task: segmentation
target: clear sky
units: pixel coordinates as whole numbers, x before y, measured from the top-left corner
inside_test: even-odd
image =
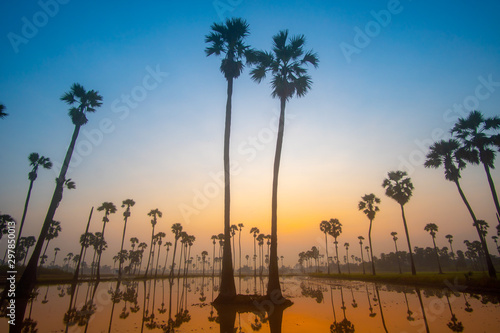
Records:
[[[223,198],[221,183],[226,82],[219,70],[220,59],[205,56],[204,36],[210,32],[210,25],[227,17],[241,17],[249,21],[251,34],[246,42],[258,49],[270,49],[272,36],[283,28],[306,36],[308,47],[320,55],[319,69],[309,69],[314,83],[306,97],[289,101],[279,182],[279,255],[284,255],[287,265],[296,263],[298,253],[316,245],[324,252],[320,221],[337,217],[344,226],[340,242],[356,243],[358,234],[367,238],[368,220],[356,207],[363,194],[374,193],[382,200],[372,233],[375,254],[392,251],[391,230],[400,233],[400,248],[407,251],[399,206],[385,195],[381,184],[388,171],[400,169],[408,171],[416,188],[406,208],[413,246],[431,246],[431,237],[422,229],[429,221],[439,224],[438,246],[445,246],[444,234],[453,233],[457,250],[463,247],[463,239],[477,240],[476,232],[454,185],[444,179],[442,170],[426,170],[422,165],[429,144],[445,137],[457,118],[475,107],[489,117],[500,113],[500,4],[496,1],[467,2],[463,1],[266,1],[231,0],[209,1],[150,1],[146,2],[42,0],[38,2],[3,1],[0,5],[0,102],[7,107],[8,117],[0,121],[0,211],[20,220],[28,183],[28,156],[32,151],[48,157],[57,165],[53,171],[40,170],[34,186],[24,234],[37,236],[54,188],[54,181],[74,129],[60,96],[75,82],[99,91],[105,101],[81,131],[68,177],[75,181],[78,189],[66,192],[54,219],[62,222],[63,234],[51,244],[76,253],[79,235],[83,233],[90,208],[108,200],[118,205],[127,197],[136,200],[127,230],[127,239],[134,235],[149,243],[151,229],[147,212],[158,207],[164,214],[156,229],[170,234],[171,223],[182,222],[186,231],[198,237],[193,251],[211,250],[210,235],[222,232]],[[251,251],[250,227],[257,226],[265,233],[270,233],[272,163],[274,155],[278,101],[271,98],[268,80],[258,85],[250,80],[247,69],[234,84],[231,159],[236,162],[232,180],[232,223],[244,223],[243,256]],[[470,165],[463,174],[463,188],[479,218],[495,226],[494,206],[482,167]],[[120,209],[106,228],[109,247],[103,258],[108,261],[118,252],[123,223]],[[95,212],[90,231],[100,231],[102,214]],[[499,184],[499,173],[493,170],[494,180]]]

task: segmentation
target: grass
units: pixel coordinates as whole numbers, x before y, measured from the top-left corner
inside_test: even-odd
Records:
[[[318,273],[310,274],[310,276],[323,278],[343,280],[353,280],[383,283],[400,284],[414,286],[454,289],[457,291],[462,291],[483,293],[500,292],[500,280],[490,278],[485,272],[456,272],[440,274],[432,272],[426,272],[418,273],[414,276],[409,273],[397,274],[399,273],[378,273],[375,276],[370,274],[363,275],[358,273],[354,274],[330,274]]]

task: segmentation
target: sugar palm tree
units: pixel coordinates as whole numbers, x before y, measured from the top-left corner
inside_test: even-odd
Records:
[[[434,168],[444,167],[445,179],[454,183],[463,201],[467,208],[477,232],[484,251],[486,256],[486,260],[489,274],[490,277],[496,277],[496,272],[488,250],[487,244],[480,229],[477,219],[460,185],[461,170],[465,168],[466,164],[463,156],[468,155],[467,151],[460,149],[460,143],[456,140],[451,139],[447,141],[442,140],[435,143],[429,148],[430,150],[426,157],[427,158],[424,164],[425,167]]]
[[[47,169],[51,169],[52,163],[48,157],[41,156],[37,153],[31,153],[28,158],[30,165],[32,168],[30,172],[28,177],[30,181],[28,192],[26,198],[22,217],[19,229],[16,243],[19,242],[20,237],[21,237],[24,224],[28,208],[30,197],[35,179],[36,181],[38,168],[40,167]]]
[[[327,221],[322,221],[320,224],[320,230],[324,233],[325,237],[325,243],[326,255],[327,259],[326,261],[327,269],[327,273],[330,274],[330,268],[328,258],[328,249],[327,236],[331,227],[330,223]]]
[[[6,107],[2,104],[0,104],[0,119],[4,118],[9,114],[5,112]]]
[[[330,219],[329,221],[330,227],[329,231],[329,235],[333,237],[334,238],[334,242],[336,253],[336,257],[338,272],[338,274],[341,274],[340,267],[339,257],[338,252],[338,243],[337,239],[340,235],[342,232],[342,225],[339,221],[338,219]]]
[[[256,250],[256,238],[260,231],[258,228],[254,227],[252,227],[250,231],[251,234],[253,234],[254,242],[254,254],[253,258],[254,264],[254,277],[256,277],[256,257],[257,259]]]
[[[110,214],[114,214],[117,210],[115,205],[111,202],[104,202],[104,203],[96,209],[99,211],[104,211],[104,215],[102,220],[103,222],[103,227],[101,233],[102,240],[104,240],[105,230],[106,225],[109,221],[109,216]],[[97,278],[99,281],[100,277],[100,263],[101,261],[102,249],[99,253],[98,257],[97,266]]]
[[[170,277],[173,277],[174,271],[175,260],[177,245],[179,238],[181,238],[182,234],[182,230],[183,228],[181,224],[180,223],[176,223],[171,226],[171,230],[174,235],[174,247],[172,261],[170,275]]]
[[[52,222],[49,227],[49,230],[46,237],[46,245],[43,254],[44,255],[46,256],[46,252],[48,247],[51,240],[58,237],[59,235],[59,233],[62,229],[60,225],[60,222],[56,221],[52,221]]]
[[[55,262],[56,260],[57,254],[60,250],[60,248],[59,247],[55,247],[54,250],[54,258],[52,262],[52,266],[55,266]]]
[[[490,237],[494,240],[497,250],[499,253],[500,255],[500,248],[498,244],[498,236],[494,235],[495,236]],[[450,245],[451,247],[451,242]]]
[[[243,222],[238,224],[239,238],[239,276],[241,276],[241,232],[244,226]],[[240,281],[241,283],[241,280]]]
[[[397,246],[397,242],[398,238],[397,236],[397,232],[391,232],[391,235],[393,239],[395,246],[395,252],[398,264],[399,272],[401,275],[402,273],[401,265],[400,261],[399,254]]]
[[[204,250],[204,252],[203,250],[201,254],[202,264],[202,276],[205,276],[205,265],[206,259],[208,255],[208,252]]]
[[[438,250],[435,242],[435,238],[436,234],[438,231],[438,226],[434,223],[428,223],[424,228],[425,231],[429,232],[432,238],[433,244],[437,262],[438,264],[439,274],[443,274],[442,269],[440,264]]]
[[[448,233],[445,237],[448,241],[448,242],[450,245],[451,254],[454,259],[455,256],[454,251],[452,245],[453,239],[453,235],[449,234]]]
[[[284,30],[273,36],[273,46],[272,53],[260,51],[256,53],[255,60],[255,67],[251,72],[252,79],[259,83],[265,78],[267,73],[270,72],[272,76],[271,82],[272,92],[272,97],[280,99],[280,113],[276,148],[273,172],[272,203],[271,238],[271,248],[268,285],[267,294],[275,293],[281,297],[281,289],[279,280],[277,244],[277,204],[278,178],[283,141],[286,103],[295,96],[300,97],[305,96],[310,89],[312,84],[311,78],[307,73],[305,66],[309,64],[317,68],[319,61],[317,55],[311,51],[304,51],[304,46],[306,41],[303,35],[289,37],[288,30]]]
[[[102,106],[102,98],[97,91],[92,90],[86,91],[82,85],[74,83],[71,87],[70,91],[64,94],[60,99],[71,105],[78,104],[70,108],[69,114],[75,126],[71,141],[69,146],[58,177],[56,180],[56,186],[34,250],[29,262],[20,279],[17,286],[23,286],[18,288],[17,299],[18,299],[17,306],[19,318],[23,318],[26,306],[29,299],[29,295],[34,286],[36,280],[37,266],[42,249],[44,240],[49,228],[50,223],[53,219],[63,195],[63,187],[67,182],[66,175],[81,126],[87,123],[86,112],[95,112],[96,108]]]
[[[358,236],[360,246],[361,256],[362,267],[363,269],[363,274],[366,274],[364,263],[363,252],[363,243],[364,237],[362,236]]]
[[[372,245],[371,238],[372,223],[374,219],[376,214],[379,210],[377,204],[380,204],[380,199],[373,194],[367,194],[362,197],[362,201],[358,202],[358,209],[363,211],[364,214],[369,218],[370,224],[368,236],[370,249],[370,253],[372,266],[372,271],[373,275],[376,275],[373,257],[373,249]]]
[[[168,257],[169,252],[170,248],[172,245],[172,243],[170,242],[166,242],[164,246],[166,247],[166,253],[167,251],[164,265],[163,269],[162,274],[163,275],[164,275],[166,270]]]
[[[216,256],[215,255],[216,243],[218,239],[217,235],[212,235],[211,238],[213,245],[213,256],[212,261],[213,259],[212,266],[212,278],[214,277],[215,269],[215,260]]]
[[[144,277],[146,278],[148,273],[150,263],[152,255],[153,255],[153,244],[155,233],[154,235],[154,230],[157,223],[157,219],[162,217],[162,212],[157,209],[152,209],[147,215],[153,218],[151,220],[152,230],[150,246],[150,250],[149,252],[147,264]]]
[[[244,67],[244,62],[250,49],[244,42],[245,38],[249,35],[249,26],[247,22],[239,18],[227,19],[224,24],[214,23],[211,27],[211,33],[205,37],[205,42],[209,44],[205,51],[207,56],[215,55],[223,57],[220,68],[227,82],[227,96],[225,122],[224,147],[224,233],[225,238],[220,291],[218,298],[220,301],[234,298],[236,294],[231,254],[230,231],[230,164],[229,149],[231,124],[233,81],[241,75]]]
[[[466,161],[473,164],[482,164],[486,173],[488,182],[494,202],[498,216],[500,216],[500,206],[490,169],[494,169],[494,162],[496,155],[497,148],[496,141],[498,135],[488,134],[492,131],[497,131],[500,127],[500,117],[497,116],[489,118],[485,118],[481,112],[472,110],[466,118],[459,118],[457,122],[451,131],[460,141],[462,145],[461,149],[466,153],[462,155]]]
[[[393,199],[400,205],[402,213],[402,217],[409,250],[409,254],[411,267],[412,275],[416,275],[416,271],[414,263],[413,256],[407,224],[404,211],[404,206],[409,200],[412,195],[412,192],[414,188],[412,183],[410,177],[408,177],[406,172],[397,170],[399,171],[392,171],[388,173],[388,178],[384,179],[382,186],[386,189],[385,194],[389,197]]]
[[[130,215],[130,207],[132,207],[135,205],[135,201],[131,199],[127,199],[123,201],[122,202],[122,208],[126,207],[126,208],[123,214],[124,218],[124,226],[120,251],[120,253],[123,252],[123,248],[125,236],[127,222],[128,218]],[[122,261],[120,261],[119,268],[119,272],[118,274],[120,278],[122,275]]]
[[[233,267],[236,267],[235,261],[236,257],[235,250],[235,242],[234,237],[235,239],[236,232],[238,229],[237,225],[234,225],[234,224],[230,226],[230,233],[232,240],[232,251],[233,263]]]
[[[158,251],[156,267],[155,272],[155,278],[156,278],[158,270],[158,262],[159,264],[161,246],[163,244],[162,239],[167,236],[166,235],[164,232],[158,232],[155,236],[158,246]]]
[[[349,253],[348,255],[349,245],[350,245],[347,241],[346,243],[345,241],[344,246],[346,249],[346,259],[348,270],[348,274],[350,274],[350,269],[349,262],[348,258],[349,260]]]

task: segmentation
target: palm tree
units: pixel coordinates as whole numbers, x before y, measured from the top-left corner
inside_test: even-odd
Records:
[[[253,258],[254,264],[254,277],[256,277],[256,257],[257,259],[256,250],[256,238],[260,231],[258,228],[254,227],[252,227],[250,231],[251,234],[253,234],[254,242],[254,254]]]
[[[20,240],[21,247],[24,254],[24,257],[23,266],[25,265],[27,257],[28,257],[29,249],[29,248],[34,246],[35,244],[35,237],[33,236],[30,236],[26,237],[22,237]]]
[[[203,250],[201,254],[202,262],[202,276],[205,276],[205,265],[206,259],[208,255],[208,252],[204,250],[204,252]]]
[[[464,161],[465,155],[469,154],[464,150],[459,149],[460,146],[457,140],[450,139],[449,141],[442,140],[433,144],[430,148],[430,152],[426,155],[427,159],[424,164],[425,167],[434,168],[444,167],[445,179],[454,182],[461,197],[473,221],[473,226],[475,226],[481,243],[486,256],[486,260],[489,274],[490,277],[496,277],[496,272],[491,259],[486,242],[481,231],[475,215],[460,185],[459,181],[461,177],[460,171],[466,167],[466,163]]]
[[[155,277],[156,279],[158,269],[158,265],[160,257],[160,252],[162,243],[162,239],[167,236],[166,235],[164,232],[160,232],[155,235],[155,237],[158,245],[158,249],[157,262],[155,272]]]
[[[9,114],[5,112],[6,107],[2,104],[0,104],[0,119],[4,118]]]
[[[128,218],[130,215],[130,207],[134,206],[135,205],[135,201],[131,199],[127,199],[123,201],[122,202],[122,208],[126,207],[126,209],[124,213],[123,212],[124,220],[124,226],[122,238],[120,253],[123,251],[123,248],[125,236],[126,227]],[[119,268],[119,272],[118,274],[120,278],[122,274],[122,261],[120,261]]]
[[[239,276],[241,276],[241,232],[244,226],[243,222],[238,224],[239,236]],[[241,283],[241,280],[240,281]]]
[[[256,54],[255,62],[256,66],[251,72],[252,79],[259,83],[266,77],[266,73],[270,71],[273,78],[271,79],[272,93],[272,97],[280,99],[280,113],[278,133],[274,163],[273,174],[272,207],[271,236],[271,248],[268,285],[267,294],[275,293],[281,297],[281,289],[279,279],[277,245],[277,204],[278,178],[283,140],[286,102],[295,96],[302,97],[310,90],[312,83],[311,77],[307,75],[307,71],[304,65],[310,64],[317,68],[319,61],[317,55],[311,51],[304,52],[305,36],[302,35],[289,38],[288,30],[284,30],[273,36],[273,53],[259,51]]]
[[[346,242],[345,241],[344,246],[346,249],[346,258],[348,270],[348,274],[350,274],[350,269],[349,262],[348,258],[349,260],[348,248],[349,250],[349,244],[350,243]]]
[[[34,250],[29,262],[20,279],[17,285],[23,287],[17,288],[18,292],[18,314],[23,319],[26,305],[29,299],[29,295],[34,286],[36,280],[37,266],[45,238],[49,228],[50,223],[53,219],[57,208],[63,196],[63,187],[67,184],[66,175],[81,126],[87,123],[86,112],[95,112],[96,108],[102,106],[102,98],[97,91],[92,90],[86,91],[82,85],[76,83],[72,85],[71,90],[63,95],[60,99],[71,105],[77,103],[78,106],[70,108],[69,114],[75,127],[70,144],[69,146],[58,177],[56,180],[56,186],[43,224]]]
[[[416,271],[414,263],[413,256],[407,224],[404,211],[404,206],[409,200],[412,195],[412,192],[414,188],[410,178],[408,177],[406,172],[397,170],[399,171],[392,171],[388,173],[388,178],[384,179],[382,187],[386,188],[385,194],[389,197],[395,200],[400,205],[402,213],[402,217],[406,235],[409,250],[409,254],[411,266],[412,275],[416,275]]]
[[[232,251],[233,267],[235,267],[236,266],[235,261],[236,256],[235,251],[235,243],[234,238],[236,234],[236,231],[238,231],[238,229],[237,225],[234,225],[234,224],[230,226],[230,232],[232,240],[232,247],[233,247]]]
[[[19,240],[21,236],[26,216],[30,198],[34,182],[36,180],[37,176],[38,167],[41,166],[46,169],[51,169],[52,163],[48,157],[41,156],[37,153],[31,153],[28,158],[32,167],[31,171],[29,173],[29,177],[30,182],[26,199],[18,233],[16,244]]]
[[[55,262],[56,260],[57,254],[60,250],[60,248],[59,247],[55,247],[54,250],[54,258],[52,262],[52,266],[55,266]]]
[[[150,263],[152,255],[153,255],[153,244],[155,233],[154,235],[154,230],[157,223],[157,218],[161,218],[162,216],[162,212],[157,209],[152,209],[147,215],[153,218],[151,220],[152,230],[150,246],[150,250],[149,252],[147,264],[144,277],[146,278],[147,276]]]
[[[452,245],[453,239],[453,235],[449,234],[448,233],[445,237],[448,241],[450,245],[451,254],[454,259],[455,255]]]
[[[46,255],[46,252],[49,244],[51,240],[58,237],[59,233],[62,229],[60,225],[60,222],[56,221],[52,221],[52,222],[49,227],[49,230],[46,237],[46,245],[44,250],[43,255]]]
[[[139,243],[137,247],[138,247],[138,251],[140,251],[140,257],[139,268],[139,272],[138,272],[140,275],[140,271],[141,269],[144,251],[148,246],[145,242],[140,242],[142,243]],[[135,268],[134,271],[135,273]]]
[[[329,222],[330,226],[329,231],[329,235],[333,237],[334,239],[334,243],[336,252],[337,266],[338,270],[338,274],[341,274],[340,267],[339,257],[338,254],[338,244],[337,237],[339,237],[342,232],[342,225],[339,221],[338,219],[330,219]]]
[[[373,249],[371,239],[372,222],[375,217],[376,213],[380,210],[377,205],[380,203],[380,199],[373,194],[367,194],[362,197],[362,201],[358,202],[358,209],[363,211],[364,214],[369,218],[370,224],[368,236],[370,249],[370,253],[372,266],[372,271],[373,275],[376,275],[373,257]]]
[[[104,241],[105,229],[107,222],[109,222],[109,215],[115,213],[117,210],[115,205],[111,202],[104,202],[101,206],[96,209],[99,211],[104,211],[105,213],[102,220],[103,222],[103,227],[101,233],[102,240]],[[99,281],[100,277],[100,266],[102,251],[100,251],[99,254],[97,264],[97,278]]]
[[[397,232],[391,232],[391,237],[392,235],[395,246],[395,252],[398,264],[399,272],[401,275],[402,273],[401,265],[400,261],[399,254],[397,246],[397,242],[398,238],[397,236]]]
[[[174,241],[175,239],[174,245],[174,249],[173,254],[171,267],[170,276],[173,277],[174,271],[175,260],[177,245],[178,241],[182,234],[182,226],[180,223],[176,223],[171,226],[172,233],[174,233]]]
[[[481,112],[472,110],[466,118],[459,118],[457,122],[451,131],[460,141],[463,146],[459,149],[464,152],[463,156],[465,160],[472,164],[482,164],[486,173],[488,181],[498,216],[500,216],[500,206],[495,187],[491,174],[490,169],[494,169],[494,162],[496,155],[497,148],[496,141],[499,135],[488,135],[488,131],[500,129],[500,118],[497,116],[490,118],[485,118]]]
[[[432,238],[434,249],[438,265],[439,270],[439,274],[443,274],[442,269],[440,264],[438,250],[435,242],[435,238],[436,234],[438,231],[438,226],[434,223],[428,223],[424,228],[425,231],[429,232]]]
[[[500,248],[498,244],[498,236],[497,236],[493,235],[495,236],[490,237],[494,240],[497,250],[499,253],[500,255]],[[451,242],[450,245],[451,247]]]
[[[132,250],[133,252],[135,249],[136,244],[140,243],[139,242],[139,239],[136,237],[131,237],[130,239]]]
[[[233,83],[234,79],[238,78],[242,72],[244,66],[243,61],[249,53],[249,46],[245,45],[244,40],[249,34],[249,26],[246,21],[238,18],[229,19],[223,24],[214,23],[211,27],[211,33],[205,37],[205,42],[211,44],[205,50],[207,56],[214,55],[219,56],[223,54],[225,55],[221,63],[220,69],[227,81],[227,96],[225,122],[224,147],[224,210],[224,234],[225,238],[220,292],[218,298],[221,300],[233,299],[236,295],[231,254],[230,231],[230,165],[229,150],[231,122]]]
[[[362,236],[358,236],[359,241],[360,239],[359,245],[360,243],[361,259],[363,271],[363,274],[366,274],[365,270],[363,254],[363,243],[364,237]]]
[[[327,236],[329,232],[331,226],[329,222],[328,224],[328,221],[322,221],[320,224],[320,230],[324,233],[325,237],[325,243],[326,255],[327,259],[326,261],[327,269],[327,273],[330,274],[330,270],[328,258],[328,249]]]
[[[215,267],[215,257],[216,259],[215,253],[216,243],[218,238],[217,235],[212,235],[211,237],[213,245],[213,256],[212,261],[213,259],[212,268],[212,278],[214,277]]]
[[[167,251],[165,261],[162,273],[163,276],[165,273],[165,272],[167,265],[168,256],[170,247],[172,246],[172,243],[170,242],[166,242],[164,246],[166,247],[166,253]]]

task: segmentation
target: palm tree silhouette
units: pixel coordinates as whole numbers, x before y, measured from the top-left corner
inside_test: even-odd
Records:
[[[253,234],[254,242],[254,254],[253,258],[254,264],[254,277],[256,277],[256,257],[257,259],[256,250],[256,238],[260,231],[258,228],[254,227],[252,227],[250,231],[251,234]]]
[[[0,119],[4,118],[9,114],[5,112],[6,107],[2,104],[0,104]]]
[[[346,259],[348,270],[348,274],[350,274],[350,269],[349,262],[348,258],[349,260],[348,248],[349,250],[349,244],[350,243],[346,242],[345,241],[344,246],[346,249]]]
[[[272,97],[280,99],[280,111],[279,124],[276,148],[273,172],[272,209],[271,234],[271,247],[268,285],[267,294],[275,293],[281,297],[281,289],[279,279],[277,245],[277,204],[278,178],[283,141],[286,103],[294,96],[303,97],[310,90],[312,83],[311,77],[307,75],[307,71],[304,65],[310,64],[317,68],[319,61],[317,55],[311,51],[304,52],[305,36],[301,35],[289,38],[288,30],[284,30],[273,36],[273,46],[272,53],[259,51],[256,54],[254,62],[256,66],[251,72],[252,79],[259,83],[265,78],[267,72],[271,72],[273,78],[271,79]]]
[[[468,155],[465,151],[460,149],[458,141],[451,139],[447,141],[442,140],[435,143],[429,148],[429,152],[426,156],[427,158],[424,164],[425,167],[434,168],[444,167],[445,179],[454,182],[461,197],[468,210],[480,239],[483,249],[486,255],[486,259],[489,275],[491,277],[496,277],[496,272],[491,259],[486,242],[481,231],[475,215],[460,185],[459,179],[461,178],[460,171],[466,167],[466,163],[464,161],[464,155]]]
[[[122,239],[120,251],[121,254],[123,252],[123,248],[125,236],[127,222],[128,218],[130,215],[130,207],[134,206],[135,205],[135,201],[131,199],[127,199],[123,201],[122,202],[122,208],[126,207],[126,208],[123,214],[124,218],[124,225]],[[120,259],[119,269],[118,273],[120,279],[122,275],[122,262]]]
[[[424,228],[425,231],[429,232],[432,238],[434,249],[439,270],[439,274],[443,274],[442,269],[440,264],[438,250],[435,242],[435,238],[436,234],[438,231],[438,226],[434,223],[428,223]]]
[[[108,215],[115,213],[117,210],[115,205],[111,202],[104,202],[101,206],[96,209],[99,211],[104,211],[105,213],[102,220],[103,222],[103,227],[101,232],[101,236],[102,240],[104,240],[105,230],[106,225],[109,221]],[[98,256],[97,267],[97,278],[99,281],[100,277],[100,266],[102,251],[100,251]]]
[[[236,234],[236,231],[238,231],[238,229],[237,225],[234,225],[234,224],[230,226],[230,232],[232,240],[232,254],[233,264],[233,268],[236,267],[235,261],[236,259],[235,246],[235,242],[234,238]]]
[[[453,239],[453,235],[449,234],[448,233],[445,237],[448,241],[450,245],[451,253],[451,254],[454,259],[455,255],[452,245]]]
[[[161,245],[163,244],[162,239],[167,236],[166,235],[164,232],[158,232],[155,236],[158,246],[158,251],[156,267],[155,272],[155,278],[157,277],[158,267],[160,256]]]
[[[215,268],[215,257],[216,259],[215,253],[216,243],[218,238],[217,235],[212,235],[211,238],[213,245],[213,253],[212,274],[212,278],[214,278]]]
[[[373,194],[367,194],[362,197],[362,201],[360,201],[358,205],[358,209],[363,211],[364,214],[369,218],[370,224],[368,236],[370,249],[370,253],[372,266],[372,271],[373,275],[376,275],[374,264],[373,255],[373,249],[371,239],[371,235],[372,223],[375,216],[379,209],[377,205],[380,203],[380,199],[378,198]]]
[[[52,163],[48,157],[41,156],[37,153],[31,153],[28,158],[32,167],[31,171],[29,173],[29,177],[30,182],[26,199],[18,233],[16,244],[18,243],[21,236],[26,216],[30,198],[34,182],[36,180],[37,176],[38,167],[41,166],[46,169],[51,169]]]
[[[416,271],[414,263],[413,256],[407,224],[404,211],[404,206],[409,200],[412,195],[412,192],[414,188],[410,178],[408,177],[406,172],[402,171],[392,171],[388,173],[388,178],[384,179],[382,187],[386,188],[385,194],[389,197],[395,200],[400,205],[402,213],[402,217],[406,235],[409,250],[409,254],[411,266],[412,275],[416,275]]]
[[[334,242],[336,253],[337,266],[338,270],[338,274],[341,274],[340,267],[339,257],[338,252],[338,244],[337,237],[339,237],[342,232],[342,225],[339,221],[339,220],[335,218],[336,219],[330,219],[329,221],[330,227],[329,231],[329,235],[333,237],[334,238]]]
[[[239,276],[241,277],[241,243],[241,232],[244,226],[243,222],[238,224],[239,238]],[[241,283],[241,278],[240,280],[240,285]]]
[[[162,216],[162,212],[160,211],[156,208],[157,209],[152,209],[147,215],[153,218],[151,220],[152,230],[150,246],[150,249],[148,257],[147,265],[145,271],[144,277],[147,278],[147,276],[151,259],[151,258],[153,254],[153,244],[155,233],[154,235],[154,230],[157,223],[157,218],[161,218]]]
[[[328,249],[327,236],[330,230],[331,226],[329,222],[327,221],[322,221],[320,224],[320,229],[325,235],[325,246],[327,259],[326,261],[327,269],[327,273],[330,274],[330,269],[328,259],[329,255],[328,254]]]
[[[170,273],[170,277],[173,277],[175,264],[175,260],[177,245],[179,238],[181,238],[182,234],[182,225],[179,223],[175,223],[171,226],[171,230],[174,235],[174,248],[173,252],[171,268]]]
[[[54,258],[52,262],[52,266],[55,266],[55,262],[56,260],[57,254],[60,250],[60,248],[59,247],[55,247],[54,250]]]
[[[402,274],[401,263],[400,264],[399,252],[397,246],[397,242],[398,238],[397,236],[397,232],[391,232],[391,237],[392,235],[395,246],[395,252],[398,264],[399,272],[401,274]]]
[[[71,158],[81,126],[87,123],[86,112],[95,112],[96,108],[102,106],[102,98],[97,91],[92,90],[86,91],[82,85],[74,83],[71,87],[70,91],[64,94],[60,99],[71,105],[77,103],[78,106],[70,108],[69,114],[75,127],[70,144],[69,146],[58,177],[56,180],[56,186],[44,221],[34,250],[29,262],[20,279],[17,285],[23,287],[16,289],[19,291],[16,296],[18,296],[17,311],[20,318],[24,317],[26,306],[29,299],[29,294],[33,288],[36,280],[37,266],[45,238],[49,228],[50,223],[53,219],[58,206],[63,197],[63,188],[67,181],[65,177],[70,163]]]
[[[363,274],[366,274],[365,270],[363,254],[363,243],[364,237],[362,236],[358,236],[359,241],[360,239],[359,245],[360,243],[361,259],[363,271]]]
[[[225,122],[224,147],[224,221],[224,237],[225,237],[220,290],[219,295],[217,299],[222,300],[233,299],[236,295],[236,291],[232,264],[230,236],[230,165],[229,150],[231,122],[233,83],[234,79],[238,78],[242,72],[244,66],[243,61],[249,53],[249,47],[244,43],[244,39],[249,35],[249,26],[247,22],[239,18],[227,19],[224,24],[213,23],[211,27],[211,33],[205,37],[205,42],[211,44],[205,50],[207,56],[214,55],[225,55],[221,63],[220,69],[227,81],[227,96]]]
[[[166,242],[164,246],[166,247],[166,256],[163,269],[162,274],[163,275],[164,275],[167,267],[167,263],[169,251],[171,246],[172,246],[172,243],[170,242]]]
[[[480,111],[471,111],[466,118],[459,118],[457,122],[451,131],[460,141],[463,146],[459,148],[463,153],[463,158],[471,164],[483,164],[485,170],[497,213],[497,217],[500,216],[500,206],[490,169],[494,169],[494,162],[496,155],[497,148],[496,141],[499,135],[488,135],[488,131],[500,129],[500,118],[497,116],[490,118],[485,118]]]
[[[495,235],[491,237],[493,239],[496,246],[497,250],[499,253],[500,255],[500,248],[498,244],[498,236]],[[450,245],[451,247],[451,242]]]
[[[59,233],[62,229],[60,225],[60,222],[56,221],[52,221],[52,223],[50,224],[48,232],[46,238],[46,245],[44,250],[43,255],[46,256],[46,252],[48,247],[51,240],[58,237],[59,235]]]

